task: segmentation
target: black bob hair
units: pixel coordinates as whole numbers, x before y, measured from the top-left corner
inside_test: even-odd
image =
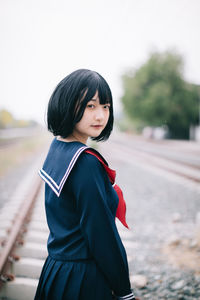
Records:
[[[56,87],[51,96],[48,104],[47,115],[47,122],[48,130],[53,133],[54,136],[60,136],[63,138],[67,138],[73,131],[76,124],[80,121],[82,117],[87,104],[93,97],[98,90],[98,93],[100,104],[110,103],[110,112],[108,121],[106,126],[98,137],[92,137],[92,140],[99,141],[107,140],[109,137],[113,128],[113,123],[114,119],[113,114],[113,107],[112,94],[108,84],[104,78],[97,72],[85,69],[80,69],[73,72],[64,78]]]

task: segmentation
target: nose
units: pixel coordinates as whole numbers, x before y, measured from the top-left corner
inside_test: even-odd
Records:
[[[95,119],[98,121],[102,121],[103,120],[105,116],[104,115],[104,111],[102,107],[100,107],[96,110]]]

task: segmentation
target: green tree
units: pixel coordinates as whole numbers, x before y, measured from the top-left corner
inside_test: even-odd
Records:
[[[190,84],[183,79],[183,60],[181,56],[172,52],[165,52],[163,53],[153,53],[148,60],[142,67],[135,71],[130,71],[122,76],[124,90],[124,94],[122,98],[122,102],[126,113],[129,117],[137,121],[141,121],[147,125],[156,126],[166,125],[169,129],[171,138],[188,138],[190,125],[198,124],[198,104],[199,98],[197,86]]]

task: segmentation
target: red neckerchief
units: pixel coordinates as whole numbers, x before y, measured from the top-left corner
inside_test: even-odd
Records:
[[[123,195],[122,191],[118,185],[116,183],[113,187],[115,190],[117,194],[119,199],[118,206],[116,212],[116,216],[120,221],[126,228],[129,228],[126,222],[126,204]],[[112,185],[115,183],[116,171],[111,169],[107,166],[99,155],[91,150],[86,150],[84,151],[95,156],[102,164],[107,173],[107,174]]]

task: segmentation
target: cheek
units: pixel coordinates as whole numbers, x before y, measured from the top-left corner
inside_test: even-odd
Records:
[[[81,121],[77,123],[76,128],[78,130],[84,129],[85,127],[85,123],[82,119]]]
[[[107,122],[108,122],[110,115],[110,111],[108,111],[106,115]]]
[[[78,130],[81,130],[87,127],[88,127],[89,115],[88,116],[87,112],[84,112],[83,116],[80,121],[76,124],[75,128]]]

